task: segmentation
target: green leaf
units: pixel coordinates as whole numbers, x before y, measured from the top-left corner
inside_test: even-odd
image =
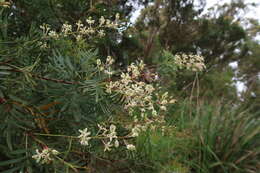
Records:
[[[12,73],[5,71],[0,71],[0,75],[10,75]]]
[[[26,100],[23,100],[20,98],[16,96],[10,94],[8,95],[13,101],[17,101],[24,104],[24,105],[28,105],[28,102],[24,101]]]
[[[15,150],[10,152],[11,155],[18,155],[26,153],[27,150],[25,149],[18,149],[20,150]]]
[[[18,170],[22,168],[22,166],[17,166],[19,167],[16,167],[6,170],[3,172],[1,173],[13,173]]]
[[[11,133],[9,129],[6,133],[6,139],[7,145],[10,151],[11,150],[12,152],[13,148],[12,143],[11,134],[9,133]]]
[[[11,68],[7,66],[0,66],[0,69],[3,70],[10,70]]]
[[[0,166],[4,166],[17,163],[22,161],[26,159],[28,157],[26,156],[24,157],[22,157],[17,159],[13,159],[5,161],[0,162]]]

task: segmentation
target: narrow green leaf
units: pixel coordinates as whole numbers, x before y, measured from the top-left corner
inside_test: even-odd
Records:
[[[26,156],[24,157],[22,157],[17,159],[13,159],[5,161],[0,162],[0,166],[4,166],[16,163],[20,162],[26,159],[28,157]]]
[[[18,170],[22,168],[22,166],[17,166],[19,167],[12,168],[1,173],[13,173]]]

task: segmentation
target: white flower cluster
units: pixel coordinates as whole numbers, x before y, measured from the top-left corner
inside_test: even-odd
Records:
[[[36,154],[31,157],[36,160],[37,163],[45,164],[45,163],[47,164],[51,162],[53,160],[54,160],[52,156],[58,155],[60,153],[57,150],[49,148],[46,148],[41,151],[43,152],[39,152],[38,148],[37,150],[36,148]]]
[[[120,144],[119,142],[119,138],[124,140],[125,145],[128,150],[134,150],[134,145],[132,144],[128,144],[125,139],[132,137],[136,137],[136,134],[135,136],[130,134],[124,137],[119,137],[117,136],[116,127],[114,124],[112,124],[107,128],[99,124],[98,123],[98,127],[99,129],[97,133],[97,136],[94,136],[90,137],[90,133],[87,128],[78,131],[81,133],[78,137],[81,144],[81,145],[86,146],[84,145],[89,145],[89,140],[92,139],[100,139],[104,145],[104,151],[111,151],[112,147],[118,148]]]
[[[197,55],[190,55],[183,54],[179,55],[175,55],[175,63],[181,68],[187,68],[188,70],[197,71],[201,71],[206,68],[205,64],[204,63],[204,57]]]
[[[110,151],[113,146],[117,148],[118,146],[119,148],[119,142],[117,138],[118,138],[116,130],[116,126],[112,124],[110,125],[109,129],[106,128],[101,125],[98,124],[99,130],[100,135],[99,136],[103,138],[102,141],[104,145],[104,151]]]
[[[45,36],[55,39],[57,39],[61,37],[65,37],[72,36],[78,41],[82,40],[87,37],[91,37],[96,36],[102,37],[105,36],[105,28],[110,28],[117,29],[119,25],[119,14],[116,14],[115,21],[112,21],[108,19],[105,19],[102,15],[98,22],[97,21],[92,19],[92,17],[87,18],[85,21],[85,26],[84,24],[80,19],[79,21],[75,23],[76,27],[67,23],[64,23],[61,28],[61,32],[59,33],[53,30],[51,30],[50,26],[46,24],[41,25],[40,28],[43,32]],[[74,30],[72,29],[75,28]]]
[[[162,112],[167,111],[167,106],[176,102],[176,100],[169,96],[168,92],[160,93],[157,87],[152,84],[156,82],[156,78],[151,78],[152,80],[147,81],[144,75],[145,75],[146,67],[142,60],[141,62],[133,63],[127,67],[126,72],[121,72],[120,77],[115,81],[111,81],[106,84],[106,92],[110,94],[114,93],[118,93],[122,95],[124,99],[124,107],[135,120],[125,127],[131,131],[129,136],[133,137],[137,137],[141,131],[145,131],[147,129],[154,129],[166,122],[165,121]],[[102,63],[100,59],[97,60],[97,67],[99,71],[102,71],[107,74],[114,74],[112,73],[107,73],[112,71],[111,66],[114,61],[111,57],[108,57],[105,63]],[[157,75],[150,72],[153,77]]]
[[[97,67],[99,71],[103,71],[104,73],[109,75],[110,76],[114,74],[114,70],[113,72],[111,66],[114,62],[114,59],[110,56],[108,56],[106,60],[106,63],[102,63],[100,59],[97,59],[96,63],[97,65]]]
[[[123,95],[125,103],[124,108],[132,114],[134,110],[139,110],[141,113],[141,118],[145,118],[147,113],[150,112],[154,116],[158,116],[158,110],[162,111],[166,111],[166,105],[176,102],[172,97],[168,96],[168,93],[164,93],[161,97],[156,91],[156,88],[151,84],[147,83],[143,81],[143,75],[142,75],[144,71],[145,65],[141,60],[140,62],[134,63],[127,67],[127,73],[122,72],[119,80],[115,81],[110,81],[106,86],[106,92],[111,94],[113,92],[119,93]]]
[[[119,147],[119,143],[118,138],[116,131],[116,126],[112,124],[112,126],[111,124],[109,130],[104,127],[100,125],[98,125],[99,129],[99,131],[103,132],[101,133],[101,137],[102,136],[109,140],[107,140],[107,142],[104,140],[102,140],[102,141],[104,145],[105,146],[104,151],[110,151],[113,146],[117,148]],[[132,151],[135,150],[135,146],[132,144],[128,144],[124,139],[124,142],[126,146],[127,149]],[[126,138],[128,137],[127,135]]]

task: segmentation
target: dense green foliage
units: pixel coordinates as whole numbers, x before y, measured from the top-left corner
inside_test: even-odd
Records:
[[[18,0],[8,1],[0,0],[0,172],[10,173],[53,172],[109,172],[155,172],[166,173],[170,172],[189,173],[257,173],[260,168],[260,123],[259,119],[260,69],[260,49],[259,40],[254,39],[259,35],[260,25],[258,19],[247,19],[240,13],[255,4],[246,4],[239,0],[213,8],[203,15],[205,0],[200,0],[198,6],[191,0],[40,0]],[[127,85],[121,91],[115,81],[120,81],[128,71],[137,89],[139,84],[158,90],[147,102],[156,108],[131,107],[132,102],[126,97]],[[48,148],[57,150],[59,155],[52,151],[50,155],[55,159],[44,162],[38,161],[36,155]],[[129,22],[136,6],[145,7],[135,23]],[[94,136],[90,139],[86,138],[85,144],[79,141],[83,132],[78,130],[86,128]],[[243,82],[245,87],[243,92],[237,92],[236,82]],[[185,55],[190,55],[182,65],[177,59]],[[171,96],[178,102],[165,106],[162,101],[170,102]],[[133,135],[133,130],[138,124],[146,130],[137,129],[138,135]],[[159,99],[167,92],[170,100]],[[197,66],[195,70],[189,66],[194,60]],[[206,68],[199,62],[203,55]],[[113,84],[112,91],[108,91],[108,84]],[[106,149],[109,140],[114,144]],[[229,63],[236,63],[237,67],[231,67]],[[109,57],[113,57],[115,62],[109,62]],[[101,133],[102,127],[108,130]],[[140,71],[135,72],[137,65]],[[142,69],[142,61],[146,64]],[[102,25],[103,16],[105,20]]]

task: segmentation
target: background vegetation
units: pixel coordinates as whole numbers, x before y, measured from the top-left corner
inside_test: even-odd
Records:
[[[206,13],[204,8],[206,1],[202,0],[196,6],[194,0],[40,0],[16,0],[8,1],[0,0],[0,164],[0,172],[10,173],[49,172],[145,172],[212,173],[257,173],[260,168],[260,135],[259,107],[260,81],[260,47],[258,37],[260,30],[259,20],[245,17],[246,13],[257,4],[247,4],[240,0],[234,0],[232,3],[214,7]],[[143,60],[147,65],[142,77],[144,82],[153,84],[152,75],[156,72],[161,91],[166,91],[178,101],[174,104],[169,106],[165,115],[166,122],[160,128],[148,129],[129,141],[136,146],[135,152],[120,147],[104,152],[101,141],[93,141],[90,147],[83,147],[71,136],[79,136],[78,130],[88,127],[92,133],[97,133],[97,123],[108,127],[111,123],[116,124],[120,134],[127,135],[124,123],[130,121],[123,106],[125,97],[107,94],[104,88],[104,83],[120,78],[119,75],[111,78],[97,73],[96,60],[106,61],[107,56],[112,56],[115,60],[114,68],[118,71],[122,71],[133,62]],[[84,23],[90,16],[97,21],[103,16],[112,21],[116,21],[116,13],[120,14],[120,25],[118,29],[105,27],[106,36],[102,37],[91,36],[79,41],[74,37],[55,39],[47,38],[40,26],[47,24],[58,33],[62,32],[61,28],[64,23],[73,24],[73,30],[77,29],[75,23],[80,20]],[[194,72],[176,67],[176,55],[184,53],[204,56],[206,68],[200,72]],[[47,164],[39,164],[32,157],[37,149],[41,150],[47,147],[62,151],[61,156]],[[135,23],[131,23],[130,19],[137,6],[145,7]],[[242,92],[238,92],[235,82],[244,82],[245,87]],[[235,68],[230,63],[237,64]],[[65,133],[67,136],[57,136]]]

